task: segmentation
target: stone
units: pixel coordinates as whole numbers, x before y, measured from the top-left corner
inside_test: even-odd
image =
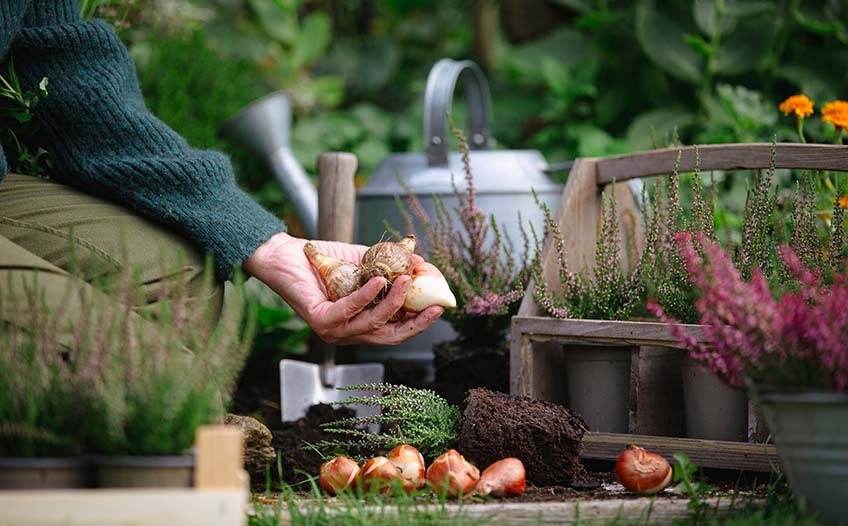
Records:
[[[250,474],[252,480],[264,483],[265,479],[266,468],[272,465],[277,456],[272,445],[273,436],[270,430],[256,419],[251,417],[232,414],[227,414],[223,424],[239,428],[243,437],[245,470]]]

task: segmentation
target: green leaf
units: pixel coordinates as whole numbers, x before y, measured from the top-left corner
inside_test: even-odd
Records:
[[[290,45],[294,43],[299,35],[297,13],[292,2],[288,2],[280,0],[249,0],[249,4],[256,16],[258,22],[266,34],[272,38],[286,45]]]
[[[545,60],[553,60],[567,67],[572,67],[584,62],[599,60],[590,41],[580,32],[570,28],[563,28],[530,43],[515,47],[505,52],[502,58],[505,67],[517,83],[528,85],[539,84],[543,79],[542,67]]]
[[[776,9],[776,3],[767,1],[732,1],[726,3],[725,9],[725,13],[730,16],[739,18],[743,18],[761,15],[768,13],[773,13]]]
[[[657,108],[643,113],[636,117],[631,123],[626,132],[626,138],[631,147],[636,150],[643,150],[666,146],[675,129],[680,130],[692,125],[695,121],[694,115],[690,112],[681,109],[669,108]],[[653,144],[656,139],[657,144]]]
[[[721,75],[735,75],[759,69],[771,56],[773,52],[773,41],[777,28],[776,24],[769,23],[769,18],[756,23],[752,22],[747,24],[723,42],[716,55],[714,65],[715,73]]]
[[[729,33],[735,28],[736,22],[736,18],[728,15],[727,11],[719,12],[716,5],[717,0],[693,0],[692,8],[693,12],[693,16],[697,26],[706,36],[711,38],[716,30],[717,25],[719,25],[719,35],[724,35]]]
[[[686,36],[683,30],[667,17],[655,12],[645,3],[640,3],[636,11],[636,33],[638,41],[641,47],[651,60],[670,74],[682,80],[696,84],[701,82],[703,61],[686,43]]]
[[[293,47],[291,59],[295,68],[299,70],[311,64],[321,58],[326,54],[332,39],[331,24],[329,16],[325,12],[317,11],[305,17],[302,23],[302,27]]]
[[[686,42],[690,47],[700,55],[704,57],[709,57],[715,53],[715,48],[700,35],[693,34],[691,35],[687,35]]]

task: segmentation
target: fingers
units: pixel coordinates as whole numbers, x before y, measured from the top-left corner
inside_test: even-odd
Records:
[[[378,294],[382,291],[386,284],[386,280],[381,277],[376,277],[371,279],[363,286],[351,294],[335,302],[326,312],[322,321],[322,325],[329,327],[334,327],[346,325],[350,319],[358,314],[375,299]]]
[[[397,278],[394,282],[389,292],[385,298],[373,308],[361,312],[349,322],[347,329],[351,335],[357,335],[372,332],[386,325],[391,317],[400,310],[403,305],[407,291],[408,291],[412,280],[409,276],[404,275]]]
[[[361,335],[355,338],[353,343],[361,343],[373,345],[396,345],[428,329],[441,315],[445,310],[439,306],[433,306],[426,309],[414,317],[401,322],[389,323],[377,330],[371,333]]]

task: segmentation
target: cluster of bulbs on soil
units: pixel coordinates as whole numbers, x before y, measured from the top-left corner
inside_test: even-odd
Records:
[[[381,301],[396,278],[404,275],[412,276],[412,282],[407,292],[403,306],[390,321],[396,321],[403,318],[405,312],[418,313],[430,306],[456,308],[456,299],[443,275],[438,268],[428,262],[420,262],[413,264],[412,254],[417,242],[412,234],[398,242],[380,242],[370,247],[364,254],[359,264],[339,260],[323,253],[311,242],[305,243],[304,252],[310,262],[317,270],[323,282],[330,301],[335,301],[356,291],[364,285],[372,278],[382,276],[387,280],[386,290],[376,297],[371,306]]]
[[[404,444],[394,448],[385,456],[380,456],[369,459],[360,467],[358,463],[349,457],[339,456],[321,465],[319,479],[321,487],[332,495],[357,487],[366,492],[374,491],[387,494],[399,488],[408,493],[422,489],[426,485],[435,493],[451,498],[457,498],[472,494],[484,496],[511,497],[523,494],[526,487],[525,470],[522,462],[516,458],[507,458],[497,461],[481,472],[453,448],[437,458],[426,470],[423,456],[414,446]]]

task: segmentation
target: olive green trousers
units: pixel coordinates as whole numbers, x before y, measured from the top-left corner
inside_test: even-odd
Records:
[[[186,240],[122,207],[58,183],[36,177],[8,174],[0,183],[0,321],[22,328],[32,324],[37,311],[47,313],[56,338],[69,344],[74,340],[74,329],[89,322],[92,314],[89,302],[97,303],[98,298],[119,296],[140,324],[151,324],[149,314],[179,294],[181,309],[203,309],[218,317],[223,297],[223,285],[212,281],[211,267],[206,267],[204,254]],[[130,279],[132,283],[133,294],[117,294]],[[156,327],[144,327],[149,331],[156,331]],[[104,300],[101,305],[116,305]]]

